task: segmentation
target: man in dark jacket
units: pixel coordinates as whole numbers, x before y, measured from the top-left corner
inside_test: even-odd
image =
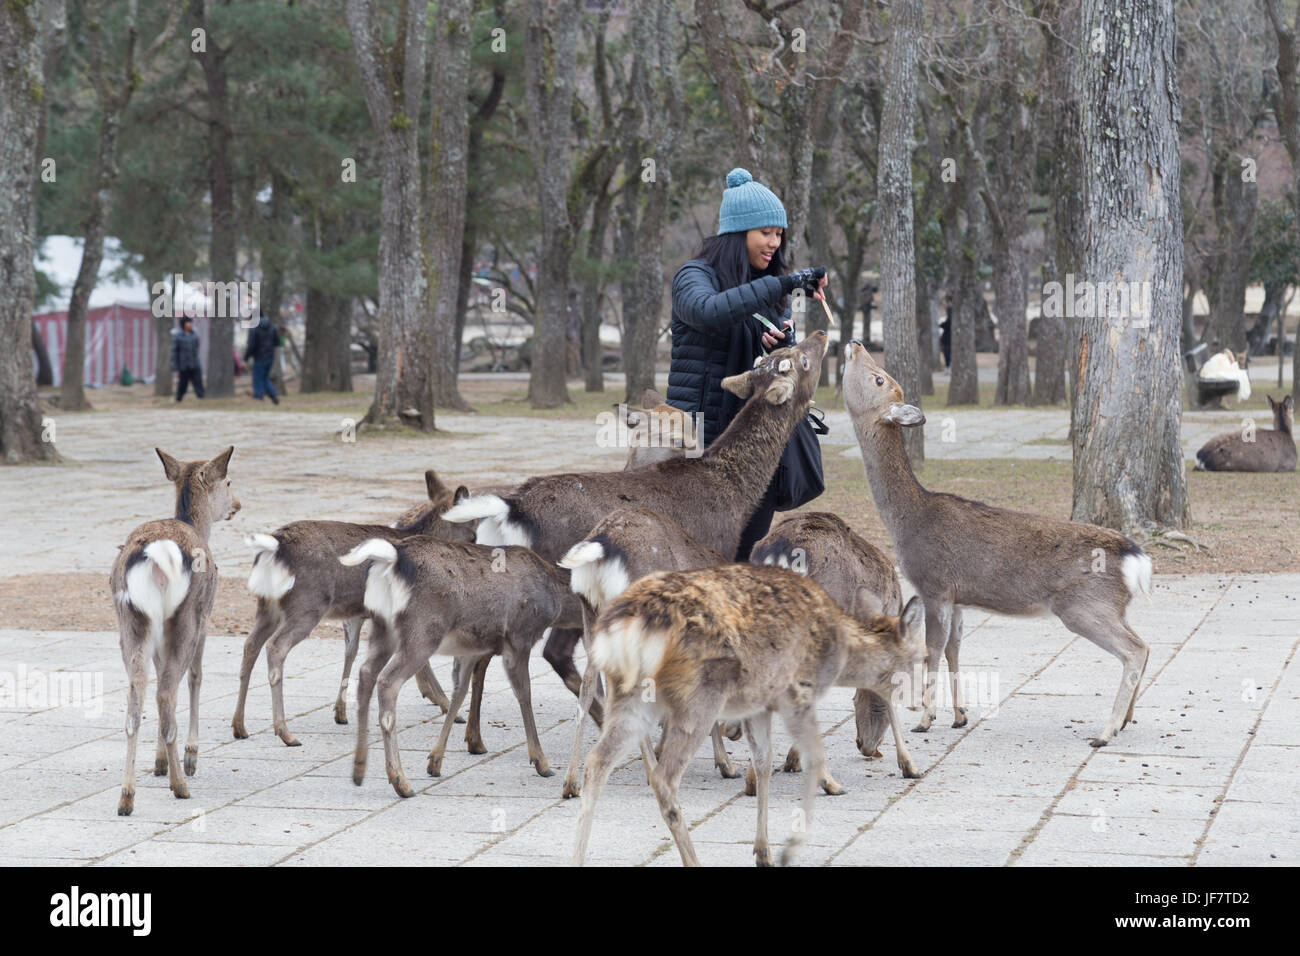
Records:
[[[259,323],[249,332],[244,358],[252,361],[253,389],[253,398],[260,400],[266,395],[270,397],[273,403],[279,404],[278,395],[270,379],[270,374],[279,340],[279,334],[264,314],[259,317]]]
[[[193,321],[189,318],[182,318],[180,331],[173,330],[170,351],[170,363],[173,371],[179,375],[175,402],[180,403],[185,394],[189,384],[193,383],[195,393],[199,399],[204,398],[204,391],[200,361],[200,338],[193,328]]]

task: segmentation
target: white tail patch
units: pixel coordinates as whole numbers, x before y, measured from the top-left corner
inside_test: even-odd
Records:
[[[661,631],[646,632],[637,617],[618,621],[597,632],[592,643],[592,659],[596,666],[618,684],[620,691],[627,693],[635,689],[643,678],[654,678],[662,662],[667,646],[667,634]]]
[[[184,569],[180,545],[169,539],[161,539],[149,543],[142,549],[146,559],[137,563],[127,572],[125,593],[118,596],[150,620],[150,640],[155,647],[160,643],[164,622],[173,615],[188,593],[191,574]]]
[[[368,572],[363,601],[366,608],[377,617],[390,623],[407,607],[411,594],[409,586],[395,574],[394,568],[397,558],[397,548],[390,542],[377,538],[367,540],[338,559],[344,566],[357,566],[368,560],[374,562]]]
[[[507,546],[514,545],[531,547],[533,543],[530,536],[522,526],[509,520],[509,504],[499,496],[490,494],[470,497],[455,505],[442,515],[442,519],[454,523],[464,523],[478,519],[475,541],[479,544],[490,546]]]
[[[254,551],[254,564],[248,580],[248,590],[256,596],[277,600],[293,588],[295,581],[295,577],[289,568],[278,559],[277,554],[279,543],[271,534],[255,533],[246,537],[245,541]]]
[[[1140,591],[1150,597],[1152,576],[1152,560],[1147,554],[1140,552],[1135,554],[1128,554],[1123,557],[1121,564],[1121,571],[1125,584],[1131,595],[1135,595]]]
[[[570,585],[573,592],[585,598],[594,610],[599,610],[628,588],[631,583],[622,557],[606,557],[604,545],[594,541],[583,541],[571,548],[557,564],[572,570]]]

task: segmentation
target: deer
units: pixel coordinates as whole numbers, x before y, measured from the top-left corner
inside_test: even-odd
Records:
[[[251,673],[263,646],[267,645],[268,678],[271,690],[274,732],[286,746],[301,746],[287,725],[283,695],[284,666],[288,653],[324,619],[341,620],[345,637],[343,673],[334,707],[334,722],[346,725],[346,693],[363,622],[367,616],[363,602],[365,576],[361,570],[340,566],[336,558],[367,539],[378,537],[397,539],[430,532],[452,540],[472,541],[473,529],[441,521],[440,517],[452,504],[469,496],[466,487],[449,488],[432,469],[425,472],[427,500],[406,510],[392,526],[317,520],[296,521],[269,533],[255,533],[245,539],[254,552],[253,568],[248,580],[248,590],[258,598],[258,609],[251,632],[245,640],[240,673],[240,687],[231,728],[236,739],[246,739],[245,708]],[[428,666],[416,675],[422,694],[445,712],[450,702]],[[473,706],[467,736],[472,747],[482,747]]]
[[[1273,417],[1273,428],[1254,431],[1249,439],[1243,432],[1230,431],[1211,438],[1195,455],[1196,469],[1210,471],[1268,472],[1295,471],[1297,464],[1297,450],[1293,429],[1294,402],[1292,395],[1286,395],[1280,403],[1266,395]]]
[[[584,539],[571,547],[557,564],[571,572],[570,583],[572,590],[583,598],[584,625],[588,632],[595,615],[633,582],[651,572],[665,570],[685,570],[727,563],[722,554],[692,537],[674,521],[646,508],[626,508],[613,511],[599,522]],[[577,797],[580,791],[579,770],[585,716],[595,694],[596,667],[589,653],[580,695],[573,745],[562,791],[563,798]],[[715,726],[711,734],[716,768],[725,779],[739,777],[722,742],[720,729]]]
[[[130,532],[110,571],[110,587],[119,624],[121,653],[128,680],[126,732],[127,754],[117,815],[128,816],[135,810],[135,762],[149,657],[153,660],[156,677],[159,726],[154,775],[168,774],[170,791],[178,800],[190,797],[186,777],[197,773],[199,706],[205,633],[217,591],[218,573],[208,543],[213,523],[231,518],[241,508],[226,473],[234,449],[231,445],[211,460],[180,461],[158,448],[154,448],[176,493],[174,517],[146,522]],[[188,671],[189,727],[182,765],[177,746],[176,704],[181,676]]]
[[[436,653],[476,663],[500,654],[522,713],[530,762],[542,778],[554,775],[541,746],[532,709],[528,666],[531,648],[549,628],[575,628],[581,625],[581,610],[564,573],[525,547],[509,546],[496,548],[420,535],[394,541],[378,537],[368,539],[337,559],[346,567],[365,566],[365,607],[374,618],[369,651],[358,678],[358,725],[353,780],[359,787],[364,781],[368,745],[367,722],[371,692],[376,692],[388,780],[400,797],[410,797],[414,793],[403,771],[395,736],[395,703],[400,687]],[[460,668],[441,732],[429,756],[428,775],[439,777],[451,727],[467,691],[471,668]]]
[[[771,714],[778,711],[792,736],[816,768],[824,762],[815,709],[817,699],[833,686],[868,688],[881,696],[890,710],[898,673],[910,673],[925,655],[921,602],[914,598],[899,617],[875,617],[867,625],[846,613],[814,580],[773,565],[732,564],[683,572],[658,572],[640,579],[607,605],[596,621],[591,653],[608,680],[606,717],[600,740],[586,757],[580,821],[571,863],[585,863],[596,803],[614,765],[633,741],[639,741],[654,794],[685,866],[699,865],[677,796],[684,770],[707,732],[721,719],[741,719],[757,770],[758,818],[754,851],[757,866],[773,865],[767,827],[771,764]],[[781,865],[793,864],[811,822],[818,775],[809,773],[805,784],[802,807],[804,827],[796,828],[783,849]],[[660,758],[654,759],[647,736],[658,718],[667,725]]]
[[[642,410],[628,410],[626,417],[627,428],[633,433],[633,443],[623,470],[629,470],[684,455],[689,450],[697,448],[698,436],[695,423],[690,414],[667,404],[657,389],[645,388],[642,394]],[[621,407],[616,403],[615,411]]]
[[[750,555],[750,563],[773,565],[803,573],[819,584],[843,610],[864,624],[881,615],[899,616],[903,608],[901,587],[893,563],[878,549],[855,532],[839,516],[826,512],[796,512],[786,517],[755,545]],[[854,696],[857,748],[865,757],[882,757],[879,746],[890,717],[886,702],[871,690],[861,689]],[[907,749],[900,745],[895,756],[904,778],[916,778],[920,775]],[[782,769],[786,772],[798,772],[801,759],[796,748],[791,748]],[[821,783],[828,794],[836,795],[845,792],[830,778]],[[746,777],[746,795],[754,795],[753,767]]]
[[[925,604],[928,673],[922,692],[922,717],[916,731],[928,731],[936,714],[933,685],[940,653],[947,658],[953,695],[954,729],[968,723],[958,675],[963,605],[1009,615],[1054,614],[1068,629],[1120,659],[1124,669],[1111,713],[1099,736],[1089,741],[1094,748],[1104,746],[1132,720],[1136,700],[1149,655],[1148,647],[1125,620],[1127,606],[1138,591],[1150,595],[1152,561],[1128,536],[1107,528],[998,508],[950,494],[930,492],[920,485],[905,454],[901,428],[922,426],[926,418],[920,409],[905,403],[901,387],[856,339],[849,344],[842,390],[859,444],[874,503],[892,539],[902,570]]]
[[[724,379],[721,386],[746,401],[726,430],[697,457],[678,456],[631,470],[543,475],[530,478],[509,495],[477,494],[447,510],[442,519],[451,522],[478,521],[475,541],[485,545],[519,545],[531,548],[548,561],[557,562],[607,514],[623,507],[642,507],[671,519],[725,556],[734,557],[746,524],[766,489],[787,441],[811,404],[827,342],[825,331],[816,331],[795,346],[775,350],[756,360],[754,368]],[[589,708],[594,721],[601,723],[601,700],[598,694]],[[581,678],[575,672],[574,693],[581,694]]]

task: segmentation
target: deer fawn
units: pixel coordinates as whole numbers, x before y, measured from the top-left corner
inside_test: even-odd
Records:
[[[136,750],[150,656],[156,673],[159,726],[154,774],[169,776],[169,787],[176,798],[189,798],[177,746],[176,704],[181,675],[189,673],[189,731],[185,748],[184,774],[195,775],[198,751],[199,699],[206,628],[217,590],[218,572],[207,543],[213,522],[231,518],[240,508],[226,473],[233,445],[211,460],[181,462],[159,449],[155,450],[176,490],[175,518],[146,522],[131,532],[114,563],[109,580],[120,628],[120,647],[129,683],[126,726],[127,754],[118,815],[130,815],[134,810]]]
[[[1139,590],[1149,594],[1152,569],[1150,557],[1128,537],[1110,529],[997,508],[949,494],[930,493],[918,483],[904,450],[900,428],[924,424],[922,411],[904,403],[901,388],[858,341],[849,343],[843,385],[845,401],[854,425],[875,504],[893,540],[903,570],[926,605],[928,677],[923,692],[923,715],[917,730],[928,731],[936,712],[933,688],[940,653],[946,655],[953,692],[954,728],[968,722],[958,678],[963,604],[1011,615],[1054,614],[1071,630],[1123,661],[1123,673],[1110,718],[1092,746],[1103,746],[1130,721],[1150,651],[1124,619],[1128,603]]]
[[[757,865],[772,865],[767,826],[771,766],[770,713],[779,712],[798,745],[816,768],[824,763],[814,703],[830,686],[866,687],[881,695],[890,709],[898,673],[908,674],[924,655],[920,601],[910,601],[901,618],[878,617],[866,626],[846,614],[816,583],[799,574],[772,566],[734,564],[685,572],[659,572],[639,580],[608,605],[596,622],[592,654],[610,682],[606,720],[598,745],[587,755],[580,824],[572,860],[576,866],[585,861],[595,805],[614,764],[634,741],[640,741],[653,791],[685,865],[699,865],[677,797],[682,774],[705,734],[722,718],[742,719],[757,768],[758,823],[754,849]],[[792,864],[811,818],[818,777],[809,773],[802,803],[805,827],[797,828],[783,850],[782,865]],[[665,740],[657,762],[649,750],[648,734],[659,717],[666,721]]]

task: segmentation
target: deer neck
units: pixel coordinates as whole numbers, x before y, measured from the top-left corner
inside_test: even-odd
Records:
[[[714,445],[707,449],[702,459],[708,469],[717,479],[716,487],[724,488],[725,497],[737,496],[745,500],[756,502],[766,491],[784,448],[801,416],[793,405],[803,406],[794,396],[787,404],[773,405],[760,398],[746,403],[733,421]]]
[[[926,492],[917,480],[907,457],[899,427],[883,423],[860,425],[854,423],[868,480],[877,509],[896,543],[900,540],[899,532],[922,508]]]
[[[205,542],[209,539],[210,532],[213,521],[208,494],[187,484],[178,488],[175,513],[175,519],[191,525],[201,539]]]

